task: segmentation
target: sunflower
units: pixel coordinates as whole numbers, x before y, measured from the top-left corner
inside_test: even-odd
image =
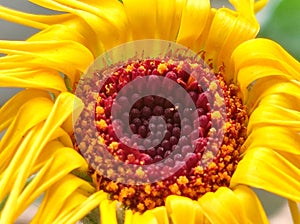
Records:
[[[300,64],[275,42],[267,39],[254,39],[259,29],[254,13],[265,5],[266,1],[240,0],[230,0],[236,10],[225,8],[213,9],[208,0],[160,1],[145,0],[141,6],[140,1],[130,0],[30,0],[36,4],[62,13],[55,15],[34,15],[0,6],[0,17],[6,20],[42,30],[24,41],[0,41],[0,50],[5,56],[0,58],[0,87],[19,87],[23,89],[0,108],[0,131],[4,133],[0,143],[0,223],[14,223],[27,207],[40,198],[40,206],[30,223],[55,223],[100,222],[104,224],[123,223],[268,223],[263,207],[251,187],[262,189],[276,194],[288,200],[294,223],[300,223],[300,215],[297,203],[300,199],[300,153],[299,148],[300,106]],[[194,136],[191,126],[178,122],[180,106],[174,106],[170,100],[151,94],[139,98],[132,89],[121,101],[120,109],[136,96],[129,118],[131,132],[146,138],[151,127],[146,117],[165,115],[166,127],[160,127],[161,120],[152,128],[157,135],[160,128],[168,130],[163,139],[150,149],[140,153],[118,141],[113,131],[110,110],[118,92],[137,77],[148,77],[149,87],[160,76],[177,84],[185,90],[196,107],[197,117],[196,121],[195,150],[185,144],[186,136]],[[139,57],[124,62],[121,66],[96,68],[82,85],[82,77],[91,63],[97,58],[112,52],[126,42],[150,40],[179,44],[192,51],[207,64],[187,59],[176,61],[169,57],[163,57],[152,59]],[[179,164],[171,176],[156,181],[158,171],[146,173],[141,169],[137,169],[131,174],[136,178],[147,176],[147,181],[137,184],[123,176],[119,180],[115,175],[127,173],[121,168],[115,171],[91,146],[99,142],[117,160],[140,168],[164,160],[161,173],[167,173]],[[91,131],[87,115],[89,105],[79,95],[92,100],[96,137],[88,138]],[[216,132],[219,144],[215,154],[202,152],[215,143],[209,144]],[[100,78],[107,70],[110,75],[101,88],[95,78]],[[178,154],[171,156],[179,142],[183,144]],[[100,87],[98,92],[89,91],[90,86]],[[80,125],[73,125],[72,118],[78,118]],[[193,71],[203,77],[198,83]],[[189,155],[187,160],[179,161],[183,154]],[[206,167],[201,165],[204,160],[209,161]],[[102,173],[101,164],[108,165]],[[223,129],[222,138],[217,134]],[[192,106],[184,104],[184,110]],[[187,134],[181,139],[180,132]],[[94,161],[101,167],[92,166]]]

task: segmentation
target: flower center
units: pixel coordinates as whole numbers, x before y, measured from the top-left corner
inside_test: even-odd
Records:
[[[82,154],[89,153],[87,157],[93,159],[91,170],[94,182],[98,189],[104,190],[110,194],[112,199],[117,200],[134,210],[142,212],[164,204],[164,199],[171,194],[186,196],[196,200],[207,192],[215,191],[222,186],[229,186],[230,180],[240,159],[241,147],[246,137],[246,128],[247,116],[246,109],[238,95],[238,88],[233,84],[227,85],[223,78],[223,69],[213,74],[218,82],[210,82],[211,69],[206,68],[202,65],[188,60],[176,61],[166,58],[162,59],[133,60],[111,72],[110,76],[103,84],[98,94],[94,109],[97,132],[97,139],[106,148],[101,150],[89,149],[94,140],[83,140],[79,146]],[[127,171],[122,167],[113,165],[109,162],[104,162],[102,150],[108,151],[117,160],[135,167],[134,171]],[[156,93],[163,89],[154,82],[163,77],[163,88],[169,95],[155,94],[139,94],[147,87]],[[126,85],[147,76],[147,85],[138,84],[124,90]],[[117,176],[121,173],[131,173],[127,184]],[[149,183],[135,184],[129,179],[147,179]],[[222,112],[221,96],[223,97],[226,110]],[[95,75],[100,77],[103,71],[96,71]],[[123,96],[117,98],[118,93],[123,89]],[[182,98],[180,102],[174,102],[174,98]],[[184,97],[179,89],[183,90],[187,93]],[[82,130],[76,129],[75,132],[82,134]],[[194,72],[199,75],[193,76]],[[165,177],[158,180],[160,176]],[[129,105],[130,109],[126,111]],[[84,137],[80,139],[88,139]]]

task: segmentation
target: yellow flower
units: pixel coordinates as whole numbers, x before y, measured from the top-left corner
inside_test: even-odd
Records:
[[[122,221],[126,224],[153,223],[268,223],[267,218],[258,198],[250,187],[260,188],[288,199],[295,224],[300,222],[300,216],[297,204],[300,200],[300,144],[299,140],[300,120],[300,64],[275,42],[265,39],[254,39],[259,29],[254,13],[265,5],[266,1],[240,0],[230,0],[235,10],[226,8],[212,9],[208,0],[154,1],[118,0],[30,0],[38,5],[62,12],[60,15],[35,15],[17,11],[0,6],[0,18],[42,30],[25,41],[0,41],[0,52],[8,55],[0,58],[0,87],[20,87],[25,88],[11,98],[0,110],[0,132],[6,131],[0,142],[0,224],[13,223],[31,203],[43,194],[41,205],[31,223],[76,223],[96,208],[100,211],[101,224],[113,224]],[[222,145],[223,154],[208,165],[210,185],[202,178],[196,178],[193,189],[186,187],[191,179],[186,175],[182,175],[169,185],[170,195],[153,198],[161,193],[157,189],[164,189],[164,182],[156,183],[156,190],[149,184],[141,191],[133,186],[124,187],[116,193],[120,186],[115,182],[106,180],[90,168],[86,160],[75,149],[82,147],[92,150],[84,141],[79,146],[75,143],[73,130],[72,115],[78,117],[84,105],[73,93],[80,78],[90,64],[104,52],[123,43],[141,39],[158,39],[172,41],[183,45],[202,55],[226,88],[230,90],[227,96],[229,117],[225,125],[228,132],[239,130],[238,139],[228,134],[227,144]],[[137,192],[153,196],[142,201],[130,196]],[[162,74],[168,70],[168,63],[159,63],[158,72]],[[201,166],[195,166],[193,172],[200,176],[206,172]],[[105,120],[98,120],[102,131],[110,128]],[[100,97],[96,112],[102,116],[106,108],[101,106]],[[120,145],[116,142],[110,142],[109,149],[114,152]],[[120,74],[133,71],[133,64],[129,64]],[[105,136],[99,136],[94,142],[105,143]],[[113,91],[112,86],[108,86],[106,95]],[[216,112],[211,117],[218,119],[221,115]],[[249,120],[244,112],[246,104]],[[126,158],[134,160],[134,154]],[[190,78],[185,84],[192,84]],[[248,125],[246,133],[243,125]],[[143,171],[139,169],[139,175],[143,175]],[[215,184],[224,180],[225,184]],[[96,159],[100,164],[103,158]]]

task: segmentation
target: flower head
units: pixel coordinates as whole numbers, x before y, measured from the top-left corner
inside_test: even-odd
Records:
[[[31,0],[37,4],[63,13],[56,15],[34,15],[17,11],[0,6],[1,18],[42,30],[25,41],[0,41],[0,52],[7,55],[0,58],[0,85],[4,87],[12,86],[25,88],[7,102],[0,110],[0,131],[6,131],[0,142],[0,223],[13,223],[28,206],[42,195],[42,201],[38,211],[32,219],[32,223],[73,223],[96,214],[103,223],[267,223],[266,215],[257,197],[250,187],[261,188],[288,199],[295,222],[300,219],[296,203],[300,201],[299,140],[300,100],[300,64],[273,41],[265,39],[255,39],[259,26],[253,13],[265,5],[265,1],[230,0],[235,10],[224,8],[216,9],[211,7],[209,0],[160,1],[145,0],[142,5],[134,0],[77,1],[73,0]]]

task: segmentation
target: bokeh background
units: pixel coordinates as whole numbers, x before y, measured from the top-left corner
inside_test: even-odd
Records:
[[[269,0],[268,6],[256,15],[261,25],[261,30],[258,36],[273,39],[279,43],[291,54],[300,61],[300,0]],[[255,189],[261,200],[269,218],[271,224],[288,224],[292,222],[288,207],[286,201],[279,197],[261,190]],[[0,39],[11,40],[23,40],[34,34],[37,30],[8,22],[0,19]],[[32,4],[26,0],[0,0],[0,5],[2,5],[31,13],[42,14],[49,14],[58,13],[37,6]],[[0,88],[0,106],[19,90],[18,89],[12,88]],[[36,210],[38,202],[29,208],[20,218],[16,224],[26,224],[31,216]],[[211,4],[216,7],[228,6],[228,2],[221,0],[211,0]]]

